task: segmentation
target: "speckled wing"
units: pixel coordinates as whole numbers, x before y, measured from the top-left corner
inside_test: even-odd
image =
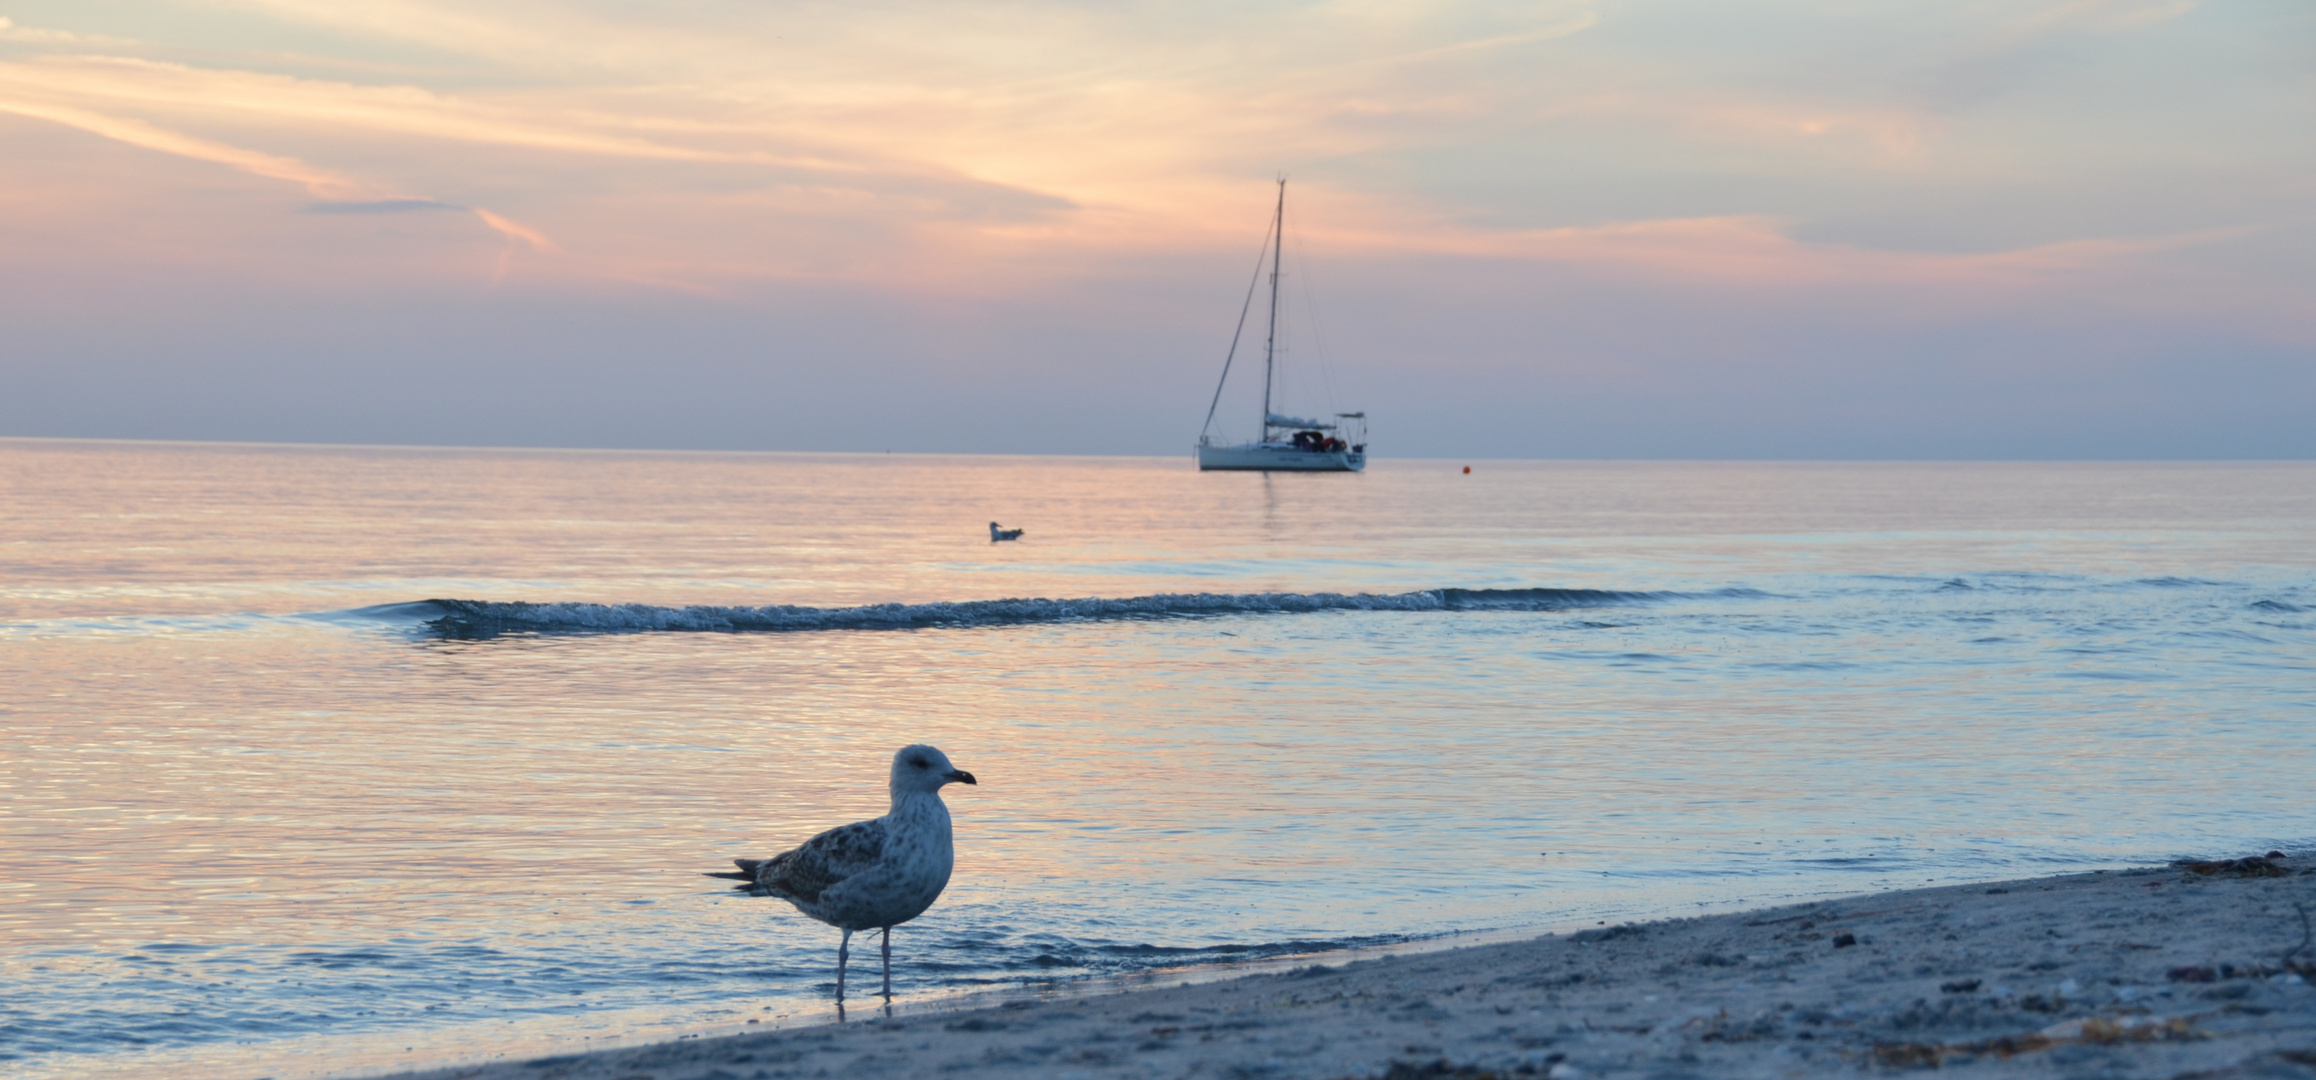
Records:
[[[876,864],[885,851],[886,837],[883,821],[857,822],[819,834],[798,847],[767,860],[735,859],[741,872],[712,875],[746,881],[738,887],[755,895],[769,895],[808,905],[817,905],[823,892],[851,876]]]

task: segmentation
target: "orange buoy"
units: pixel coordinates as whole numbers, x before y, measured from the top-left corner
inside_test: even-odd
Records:
[[[1467,465],[1463,467],[1462,472],[1467,475],[1471,473],[1471,467]]]

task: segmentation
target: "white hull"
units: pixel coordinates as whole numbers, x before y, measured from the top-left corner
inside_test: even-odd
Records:
[[[1202,445],[1197,448],[1198,464],[1201,471],[1277,471],[1356,472],[1364,469],[1365,452],[1356,450],[1314,451],[1282,443],[1258,443],[1232,446]]]

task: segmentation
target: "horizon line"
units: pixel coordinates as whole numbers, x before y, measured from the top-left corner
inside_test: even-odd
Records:
[[[879,450],[817,450],[686,447],[600,447],[506,444],[325,442],[249,439],[185,439],[94,436],[0,435],[0,443],[67,443],[259,449],[352,450],[459,453],[464,452],[829,457],[952,457],[1141,460],[1171,460],[1179,455],[1142,453]],[[1481,457],[1408,456],[1378,458],[1369,464],[1474,462],[1615,464],[1630,463],[1851,465],[1894,464],[2000,465],[2007,464],[2316,464],[2316,457],[2044,457],[1991,458],[1899,457]]]

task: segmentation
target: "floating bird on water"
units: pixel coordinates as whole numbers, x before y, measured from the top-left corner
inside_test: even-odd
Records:
[[[739,871],[711,873],[707,876],[743,881],[740,890],[787,900],[807,916],[841,929],[837,1002],[842,1009],[850,938],[856,930],[883,930],[883,997],[890,1001],[891,928],[924,913],[943,891],[955,863],[949,812],[937,792],[948,783],[978,784],[972,774],[954,768],[941,750],[922,744],[903,747],[894,757],[890,775],[891,810],[883,817],[827,830],[794,849],[765,860],[734,859]]]
[[[1020,528],[1010,529],[1002,529],[998,522],[991,521],[990,525],[991,541],[993,542],[1018,540],[1025,530]]]

